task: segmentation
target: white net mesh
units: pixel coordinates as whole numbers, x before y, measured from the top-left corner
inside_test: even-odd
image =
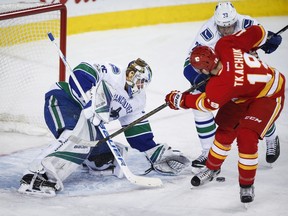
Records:
[[[31,15],[26,15],[19,17],[6,19],[5,16],[0,17],[0,102],[0,130],[9,131],[14,131],[31,134],[45,133],[47,131],[43,115],[44,99],[45,93],[54,82],[58,81],[59,77],[59,57],[54,46],[47,37],[47,32],[52,32],[59,45],[60,25],[60,10]],[[0,13],[9,11],[12,13],[13,11],[34,6],[40,6],[33,4],[10,4],[8,5],[0,5]]]

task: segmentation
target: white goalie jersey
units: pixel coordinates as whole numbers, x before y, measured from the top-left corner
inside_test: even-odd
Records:
[[[74,73],[84,91],[84,92],[88,92],[94,86],[98,85],[99,82],[104,81],[113,88],[113,94],[110,103],[110,115],[108,121],[119,120],[122,126],[129,124],[143,115],[146,102],[146,95],[145,91],[141,91],[141,92],[132,96],[125,90],[126,78],[126,71],[114,65],[109,63],[103,64],[95,64],[91,65],[87,63],[83,62],[74,69]],[[81,98],[80,94],[77,90],[77,88],[71,78],[69,81],[74,97],[81,102],[85,108],[86,104]]]

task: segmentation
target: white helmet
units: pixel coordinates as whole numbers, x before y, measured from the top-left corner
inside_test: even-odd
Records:
[[[143,60],[139,58],[129,63],[126,72],[126,84],[127,82],[129,88],[128,91],[128,92],[131,96],[136,93],[139,93],[145,89],[151,81],[152,77],[152,71],[149,65]]]
[[[230,26],[236,23],[238,18],[236,10],[233,5],[229,2],[221,2],[223,3],[218,3],[218,4],[215,9],[214,18],[215,22],[218,26],[225,27]]]

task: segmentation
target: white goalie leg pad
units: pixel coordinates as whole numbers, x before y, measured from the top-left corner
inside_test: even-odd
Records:
[[[31,173],[35,173],[44,174],[45,172],[45,171],[41,162],[42,162],[43,158],[44,158],[48,155],[56,151],[60,148],[63,143],[72,133],[72,131],[70,130],[65,130],[61,135],[58,140],[55,140],[50,143],[45,149],[42,149],[41,153],[31,162],[28,168],[24,173],[24,174]]]
[[[56,182],[56,181],[52,179],[48,179],[46,173],[47,171],[42,164],[42,160],[48,155],[60,149],[66,139],[71,135],[72,131],[66,130],[61,135],[59,139],[52,142],[44,149],[41,152],[30,164],[28,168],[24,173],[22,178],[20,182],[20,186],[18,192],[30,195],[42,197],[50,197],[56,195],[55,191],[59,189],[60,190],[62,186],[62,183],[56,184],[52,184]]]
[[[77,144],[70,142],[72,141],[67,141],[67,142],[63,148],[61,148],[56,152],[49,155],[42,160],[42,164],[45,169],[47,175],[49,179],[56,182],[59,186],[58,185],[59,190],[63,190],[65,188],[64,187],[62,182],[71,174],[72,174],[85,159],[88,155],[90,150],[90,147],[84,146],[80,146]]]
[[[58,148],[53,152],[47,155],[41,162],[44,168],[49,179],[56,182],[59,186],[60,190],[64,190],[63,181],[79,167],[87,157],[90,151],[90,147],[82,145],[75,143],[67,138],[72,134],[76,136],[86,139],[88,136],[90,140],[91,135],[96,136],[96,132],[95,128],[90,126],[87,120],[81,112],[80,117],[75,127],[72,132],[62,134],[66,131],[63,132],[58,140],[59,144]]]
[[[186,167],[190,165],[190,160],[186,157],[178,150],[174,150],[166,144],[158,144],[158,145],[151,149],[145,152],[147,158],[150,162],[152,164],[152,168],[157,172],[161,174],[168,175],[176,175],[183,171]]]

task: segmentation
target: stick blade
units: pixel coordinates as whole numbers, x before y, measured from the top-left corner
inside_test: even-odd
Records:
[[[128,169],[126,169],[122,171],[126,172],[125,173],[126,178],[132,183],[136,185],[147,187],[162,187],[163,185],[163,183],[161,179],[160,178],[148,177],[135,175]]]

